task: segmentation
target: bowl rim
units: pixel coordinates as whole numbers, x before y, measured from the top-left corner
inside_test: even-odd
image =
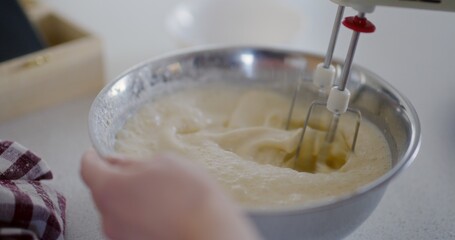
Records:
[[[419,117],[415,109],[407,97],[400,92],[383,78],[364,67],[353,63],[354,68],[370,76],[382,86],[395,95],[404,106],[411,121],[411,134],[409,146],[400,161],[391,169],[380,177],[350,193],[348,193],[329,199],[324,199],[313,204],[298,204],[290,206],[276,206],[268,208],[256,208],[238,205],[251,216],[291,215],[297,215],[306,213],[322,211],[328,209],[340,206],[345,204],[353,199],[358,198],[371,191],[387,185],[390,181],[405,169],[412,164],[418,154],[421,144],[421,129]],[[233,52],[240,51],[276,51],[288,54],[298,54],[304,56],[323,57],[320,54],[304,51],[291,47],[260,45],[248,46],[250,45],[240,45],[212,44],[177,50],[148,59],[134,65],[123,72],[111,81],[98,93],[89,110],[88,127],[90,139],[95,149],[101,156],[106,157],[113,155],[104,151],[94,134],[92,122],[95,113],[94,109],[101,96],[106,95],[109,90],[119,81],[133,71],[141,68],[153,62],[169,58],[203,52],[208,52],[229,51]],[[333,60],[340,62],[338,58]]]

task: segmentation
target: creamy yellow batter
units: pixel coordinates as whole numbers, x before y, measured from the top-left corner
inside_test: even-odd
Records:
[[[190,88],[160,98],[146,105],[127,121],[124,127],[117,135],[116,150],[121,153],[133,156],[148,157],[160,152],[170,152],[177,153],[205,167],[236,200],[246,207],[267,207],[311,204],[317,201],[350,193],[381,176],[391,168],[391,154],[385,138],[374,125],[364,120],[360,129],[355,153],[348,154],[350,146],[348,126],[340,125],[341,132],[337,136],[330,155],[333,158],[325,161],[315,161],[326,132],[311,129],[307,130],[300,161],[313,164],[303,172],[294,170],[294,157],[301,132],[306,109],[298,107],[295,111],[291,130],[284,130],[290,99],[286,96],[274,91],[265,89],[218,85],[217,87]]]

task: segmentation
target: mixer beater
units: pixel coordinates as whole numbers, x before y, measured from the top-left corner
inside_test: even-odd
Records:
[[[374,25],[365,18],[365,13],[372,13],[376,6],[386,6],[410,8],[433,10],[455,12],[455,1],[451,0],[344,0],[330,0],[339,5],[337,15],[332,33],[331,39],[324,63],[319,64],[316,69],[313,78],[313,82],[319,89],[319,95],[318,99],[310,105],[298,144],[296,151],[294,162],[294,169],[301,171],[314,172],[314,168],[315,162],[323,162],[327,163],[330,156],[329,152],[333,144],[341,117],[347,113],[353,114],[357,117],[352,144],[350,145],[351,152],[355,149],[361,118],[360,111],[348,107],[349,103],[350,94],[346,87],[349,76],[354,55],[360,33],[370,33],[375,31]],[[354,31],[342,71],[339,85],[330,89],[327,100],[325,100],[328,90],[333,84],[333,80],[335,76],[335,69],[330,64],[338,32],[339,24],[343,13],[344,7],[351,7],[360,13],[356,16],[347,18],[343,21],[343,25]],[[308,144],[303,144],[305,151],[301,150],[307,128],[308,128],[315,108],[322,106],[331,113],[331,120],[323,143],[320,152],[310,154],[316,155],[316,161],[313,155],[308,159]],[[292,100],[288,116],[287,129],[289,128],[295,102],[300,86],[300,81]],[[301,151],[305,153],[303,159],[301,157]]]
[[[325,58],[323,63],[318,64],[314,72],[313,79],[313,83],[318,87],[319,91],[319,98],[324,99],[332,86],[335,78],[336,71],[335,67],[331,64],[334,51],[339,30],[345,7],[341,5],[339,5],[333,27],[331,36]],[[285,129],[289,130],[290,125],[296,100],[299,92],[300,92],[301,82],[299,81],[293,95],[288,115]]]
[[[360,111],[349,107],[350,92],[346,87],[360,34],[361,33],[371,33],[375,31],[375,26],[365,18],[365,13],[361,12],[356,16],[344,18],[343,25],[353,31],[350,44],[340,77],[339,86],[332,87],[334,80],[336,71],[331,62],[341,20],[344,10],[344,6],[339,5],[337,14],[333,28],[330,42],[324,62],[319,64],[316,69],[313,78],[313,82],[319,89],[319,100],[314,101],[310,106],[304,124],[297,148],[294,160],[294,169],[301,171],[312,172],[316,171],[316,162],[325,163],[329,160],[332,145],[335,139],[341,117],[345,114],[351,114],[355,116],[356,120],[350,151],[354,151],[362,117]],[[331,114],[330,123],[323,143],[315,157],[300,157],[305,134],[311,120],[315,107],[325,107]],[[291,104],[286,128],[288,128],[292,114],[297,94],[294,94]],[[330,88],[327,100],[324,97]],[[298,92],[300,87],[297,87]]]

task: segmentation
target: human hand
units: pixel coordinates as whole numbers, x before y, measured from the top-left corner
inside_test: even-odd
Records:
[[[81,174],[83,179],[90,189],[95,203],[100,212],[105,234],[111,239],[158,239],[162,240],[171,239],[196,239],[200,240],[209,239],[259,239],[258,235],[236,206],[224,194],[208,175],[201,169],[177,157],[159,156],[145,160],[135,160],[123,158],[114,158],[102,159],[91,149],[82,156]]]

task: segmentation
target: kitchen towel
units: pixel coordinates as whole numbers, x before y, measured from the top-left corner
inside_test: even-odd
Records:
[[[40,158],[24,147],[15,142],[0,140],[0,239],[60,240],[64,240],[66,200],[62,194],[50,187],[46,185],[46,180],[52,179],[52,173],[46,163]]]

